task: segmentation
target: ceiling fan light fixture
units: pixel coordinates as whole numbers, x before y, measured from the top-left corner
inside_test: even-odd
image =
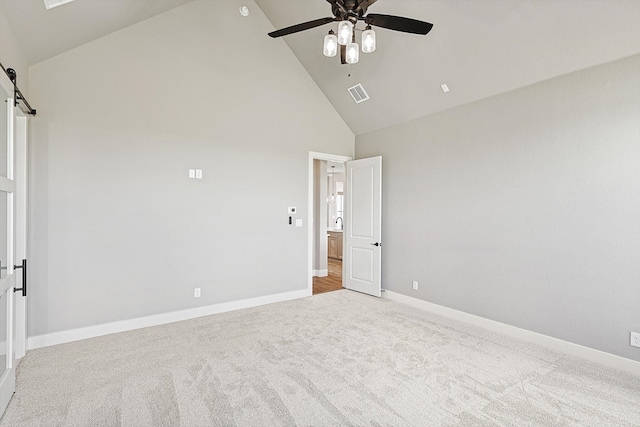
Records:
[[[339,23],[338,28],[338,34],[337,38],[339,44],[345,46],[349,44],[352,40],[353,32],[353,25],[349,20],[344,20]]]
[[[346,62],[349,64],[354,64],[358,62],[359,60],[359,47],[357,43],[353,42],[347,45],[346,52]]]
[[[370,25],[368,25],[365,30],[362,34],[362,49],[363,53],[373,53],[376,49],[376,35],[374,30],[372,30]]]
[[[337,21],[337,32],[330,31],[324,38],[323,49],[323,54],[328,57],[336,56],[339,49],[341,64],[354,64],[359,62],[360,45],[363,53],[372,53],[377,49],[376,35],[371,26],[407,33],[425,35],[431,31],[433,24],[415,19],[391,15],[368,13],[368,8],[377,0],[326,0],[331,6],[332,16],[322,18],[304,22],[267,33],[272,38],[281,37],[318,27]],[[366,25],[365,30],[360,30],[355,27],[362,20]],[[361,45],[356,42],[356,31],[361,31]],[[68,0],[43,0],[47,1],[70,1]]]
[[[333,30],[330,30],[328,34],[324,38],[323,52],[325,56],[329,57],[333,57],[337,55],[338,40]]]

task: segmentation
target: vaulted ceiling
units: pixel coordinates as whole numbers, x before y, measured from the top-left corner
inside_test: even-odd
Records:
[[[272,40],[273,43],[286,43],[355,134],[361,134],[484,98],[587,67],[640,53],[640,0],[379,0],[369,7],[369,12],[409,17],[434,23],[433,29],[426,37],[377,28],[378,48],[373,54],[361,54],[360,63],[351,66],[341,65],[338,58],[325,58],[322,53],[322,38],[335,23]],[[41,0],[0,0],[0,7],[20,41],[31,65],[193,0],[80,0],[46,11]],[[332,15],[327,0],[256,0],[257,4],[276,29]],[[361,82],[371,99],[357,105],[346,88]],[[195,0],[200,1],[232,1],[250,6],[251,13],[260,13],[251,0]],[[447,94],[440,89],[445,82],[451,88]]]
[[[9,21],[29,64],[32,65],[146,19],[191,1],[191,0],[77,0],[46,11],[43,0],[0,0],[0,9]]]
[[[370,54],[361,54],[359,63],[353,66],[340,65],[338,58],[325,58],[322,53],[322,40],[332,24],[284,37],[285,41],[355,134],[360,134],[494,95],[550,78],[640,52],[640,1],[598,0],[379,0],[370,6],[368,12],[403,16],[426,21],[435,25],[427,36],[406,34],[384,29],[376,29],[378,49]],[[276,28],[331,15],[330,6],[325,0],[290,1],[286,0],[255,0]],[[346,89],[361,82],[371,99],[356,105]],[[448,93],[443,93],[440,86],[446,83],[450,89]]]

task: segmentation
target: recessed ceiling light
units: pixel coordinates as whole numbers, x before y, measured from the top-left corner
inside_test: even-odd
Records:
[[[48,10],[58,6],[65,4],[75,0],[43,0],[46,9]]]
[[[442,84],[441,87],[442,91],[445,93],[449,92],[449,88],[448,88],[447,84]]]
[[[247,16],[249,15],[249,8],[245,5],[244,5],[239,8],[240,12],[241,15],[246,17]]]

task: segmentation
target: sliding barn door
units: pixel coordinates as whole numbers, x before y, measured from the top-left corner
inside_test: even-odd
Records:
[[[14,263],[14,238],[15,224],[14,215],[15,183],[13,178],[14,156],[14,111],[13,100],[0,85],[0,414],[4,413],[5,409],[15,390],[15,365],[13,347],[14,315],[13,317],[14,301],[15,274]]]
[[[369,158],[346,162],[346,185],[345,204],[346,218],[344,231],[343,274],[343,283],[345,288],[379,297],[381,296],[381,186],[382,182],[381,157]]]

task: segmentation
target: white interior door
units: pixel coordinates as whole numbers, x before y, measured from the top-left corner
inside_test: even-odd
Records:
[[[346,181],[345,204],[346,220],[344,224],[343,282],[345,288],[379,297],[381,296],[381,195],[382,173],[381,168],[382,160],[380,156],[345,162]]]
[[[14,252],[14,241],[15,229],[14,210],[15,192],[16,188],[14,178],[14,121],[15,111],[12,99],[4,88],[0,85],[0,414],[4,413],[5,409],[15,390],[15,364],[13,344],[14,340],[14,289],[15,285]]]

